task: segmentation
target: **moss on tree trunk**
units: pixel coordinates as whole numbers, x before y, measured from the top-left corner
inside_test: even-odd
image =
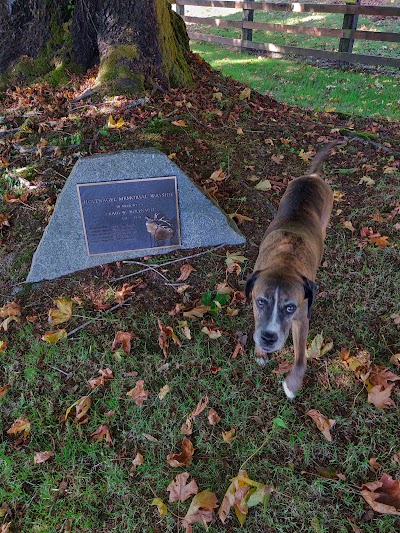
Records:
[[[172,10],[168,0],[126,0],[122,1],[108,0],[59,0],[55,2],[48,0],[17,0],[8,8],[0,4],[0,26],[6,29],[0,35],[0,72],[6,72],[9,82],[19,82],[37,78],[45,78],[54,83],[62,82],[66,70],[85,69],[99,63],[97,87],[103,91],[112,94],[124,92],[136,94],[152,87],[156,81],[165,88],[191,84],[191,75],[185,57],[189,44],[185,26],[181,18]],[[14,39],[10,49],[10,40]]]

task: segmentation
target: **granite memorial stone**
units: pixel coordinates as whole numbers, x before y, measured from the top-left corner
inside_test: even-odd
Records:
[[[78,160],[58,197],[54,212],[34,255],[27,282],[34,282],[53,279],[84,269],[116,261],[132,259],[149,255],[164,254],[177,249],[188,249],[226,244],[237,245],[245,243],[245,239],[236,226],[215,203],[210,200],[165,154],[156,150],[143,149],[89,157]]]

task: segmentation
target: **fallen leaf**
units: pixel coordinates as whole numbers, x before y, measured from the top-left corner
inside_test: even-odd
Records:
[[[319,475],[326,478],[331,479],[340,479],[345,482],[346,478],[347,477],[340,473],[337,469],[332,466],[328,467],[317,467],[316,469]]]
[[[72,410],[75,409],[75,422],[78,424],[84,424],[88,422],[89,418],[87,414],[92,402],[91,398],[88,396],[84,396],[78,400],[67,409],[64,417],[64,421],[67,421],[67,419]]]
[[[251,88],[248,87],[244,89],[240,92],[238,99],[239,97],[239,100],[250,100],[251,92]]]
[[[115,301],[122,305],[125,300],[131,295],[133,290],[136,286],[137,285],[129,285],[128,283],[124,283],[121,289],[117,290],[114,297]]]
[[[272,155],[271,158],[272,161],[279,165],[283,163],[282,162],[284,159],[284,155]]]
[[[243,129],[240,127],[239,127],[236,132],[238,136],[239,135],[240,136],[244,135]]]
[[[189,416],[192,418],[196,417],[197,416],[202,413],[207,406],[209,402],[209,399],[207,395],[206,395],[200,399],[195,409],[193,410]]]
[[[270,190],[272,187],[271,182],[267,179],[263,180],[262,180],[256,184],[255,189],[263,191],[268,190]]]
[[[248,477],[247,472],[240,469],[238,475],[230,480],[231,483],[226,492],[218,512],[220,519],[224,524],[233,505],[237,518],[242,526],[248,513],[248,509],[259,504],[263,504],[265,510],[270,494],[273,492],[274,488],[252,480]]]
[[[205,326],[200,330],[204,333],[211,339],[213,340],[217,339],[222,336],[222,331],[217,328],[209,328],[206,326]]]
[[[247,259],[246,257],[236,253],[230,253],[232,254],[227,253],[227,257],[225,260],[225,262],[228,267],[233,263],[243,263],[248,260]]]
[[[397,366],[400,366],[400,353],[396,353],[391,356],[390,361],[391,363]]]
[[[212,99],[215,100],[220,101],[222,100],[222,96],[223,96],[222,92],[214,92],[212,96]]]
[[[191,464],[194,452],[194,448],[192,442],[185,436],[182,441],[182,452],[178,454],[169,454],[167,457],[167,461],[170,467],[177,467]]]
[[[212,308],[209,306],[204,305],[200,305],[188,311],[183,311],[183,316],[187,318],[203,318],[204,314],[206,314]]]
[[[177,502],[175,501],[184,502],[192,496],[198,493],[198,487],[196,482],[193,478],[188,484],[187,482],[189,478],[189,472],[184,472],[177,475],[174,479],[168,486],[166,490],[170,493],[169,496],[169,502]]]
[[[185,529],[186,533],[192,533],[192,524],[199,523],[206,527],[208,523],[214,520],[214,514],[213,509],[217,508],[217,499],[215,494],[207,489],[195,495],[186,514],[183,519],[182,524]]]
[[[52,451],[42,451],[44,452],[39,452],[35,453],[34,458],[34,462],[35,464],[39,464],[45,462],[49,459],[54,456],[54,452]]]
[[[307,357],[310,359],[318,359],[322,357],[326,353],[333,348],[333,342],[329,342],[324,344],[324,339],[322,333],[315,336],[311,343],[310,347],[306,351]]]
[[[25,438],[29,435],[30,431],[31,424],[30,423],[26,418],[21,417],[16,420],[15,420],[11,426],[7,431],[7,434],[17,434],[23,432],[24,434],[24,438]]]
[[[5,341],[0,341],[0,353],[4,353],[7,347],[7,342]]]
[[[71,319],[72,313],[72,301],[66,298],[61,298],[61,297],[54,300],[54,303],[57,307],[57,309],[50,309],[48,313],[48,320],[51,325],[58,325],[62,323],[66,322]]]
[[[174,332],[172,327],[162,325],[162,324],[159,318],[157,320],[160,331],[158,341],[159,341],[159,345],[162,350],[165,357],[168,357],[169,340],[172,339],[174,343],[181,347],[182,342],[177,336]]]
[[[219,423],[221,419],[221,418],[216,411],[212,408],[210,408],[208,415],[208,421],[210,425],[215,425]]]
[[[314,152],[312,150],[307,152],[304,151],[304,149],[301,149],[298,155],[300,159],[301,159],[306,163],[308,163],[313,155],[314,155]]]
[[[383,385],[377,385],[371,388],[368,394],[368,402],[376,406],[377,408],[384,409],[395,406],[394,401],[390,398],[392,387],[393,389],[394,384],[385,388]]]
[[[211,175],[209,179],[212,181],[216,182],[223,181],[225,178],[226,177],[224,172],[221,167],[218,170],[214,171]]]
[[[377,460],[377,458],[373,457],[369,459],[368,462],[371,468],[374,472],[378,471],[381,467],[381,466]]]
[[[92,389],[96,388],[100,386],[104,386],[106,383],[114,378],[112,370],[108,368],[104,369],[100,369],[99,371],[100,375],[99,377],[88,380],[89,388]]]
[[[222,437],[225,442],[229,444],[230,444],[234,441],[236,437],[235,435],[236,431],[235,428],[231,428],[229,431],[223,432],[222,433]]]
[[[400,480],[396,480],[387,474],[383,473],[380,480],[363,484],[361,488],[361,494],[365,500],[371,507],[375,511],[383,514],[400,515]]]
[[[239,225],[246,221],[251,222],[252,222],[255,220],[247,216],[234,212],[236,213],[232,213],[228,214],[228,217],[232,219],[236,220],[237,224],[239,224]]]
[[[11,527],[11,522],[8,522],[1,525],[0,526],[0,533],[9,533],[10,525]]]
[[[1,399],[7,394],[8,390],[9,389],[11,385],[9,384],[3,385],[5,386],[0,387],[0,399]]]
[[[375,181],[371,178],[368,176],[363,176],[359,181],[358,183],[360,184],[364,184],[367,186],[371,186],[375,185]]]
[[[154,498],[151,505],[157,506],[160,517],[164,517],[168,514],[168,510],[166,504],[159,498]]]
[[[148,399],[148,394],[150,393],[146,390],[144,390],[144,381],[139,379],[136,383],[135,387],[128,392],[127,395],[132,397],[135,401],[136,405],[137,405],[141,407],[143,406],[143,402]]]
[[[67,338],[67,333],[65,329],[60,330],[49,331],[47,332],[40,338],[45,341],[49,343],[57,343],[60,339]]]
[[[351,221],[344,221],[343,223],[343,227],[346,229],[350,230],[352,232],[356,231]]]
[[[334,201],[339,202],[340,202],[344,201],[345,197],[345,195],[342,191],[338,190],[334,190],[333,193],[333,197]]]
[[[190,329],[187,323],[187,321],[178,321],[178,325],[183,335],[189,340],[192,338]]]
[[[0,213],[0,228],[2,228],[4,226],[10,227],[9,218],[10,220],[10,215],[5,213]]]
[[[334,425],[336,421],[332,419],[329,419],[324,415],[317,410],[314,409],[307,411],[307,415],[311,417],[315,423],[326,439],[330,442],[333,440],[331,435],[330,430]]]
[[[134,337],[134,334],[130,332],[120,331],[118,331],[115,336],[114,340],[111,347],[111,351],[113,351],[113,352],[118,349],[121,348],[126,355],[129,355],[131,351],[131,342]]]
[[[273,370],[273,374],[274,373],[278,376],[282,375],[290,371],[293,365],[290,361],[284,360],[286,361],[281,362],[278,367],[277,369]]]
[[[166,395],[170,392],[170,388],[168,384],[165,384],[160,390],[158,396],[159,399],[164,399]]]
[[[369,237],[369,242],[378,246],[382,248],[386,248],[386,247],[391,245],[391,244],[388,240],[388,236],[380,236],[378,237]]]
[[[182,265],[180,269],[181,274],[179,278],[175,281],[179,282],[182,282],[187,280],[191,273],[191,272],[195,270],[192,265],[187,263],[187,264]]]
[[[91,434],[89,435],[97,442],[101,442],[105,436],[105,438],[106,442],[111,444],[112,446],[113,444],[108,425],[106,424],[102,424],[98,429]]]
[[[5,320],[0,323],[0,328],[4,329],[4,331],[8,331],[9,324],[13,321],[20,322],[21,309],[19,305],[15,302],[7,302],[4,306],[0,308],[0,317],[5,318]]]
[[[111,116],[113,115],[109,115],[109,117],[107,127],[110,129],[121,129],[125,124],[125,122],[122,117],[117,121]]]

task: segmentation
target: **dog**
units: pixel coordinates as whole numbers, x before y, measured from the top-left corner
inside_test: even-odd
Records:
[[[322,165],[330,150],[343,142],[333,141],[320,150],[313,159],[307,174],[296,178],[289,183],[281,201],[276,215],[263,237],[253,272],[246,281],[245,294],[249,302],[251,293],[255,325],[254,337],[256,361],[263,366],[268,360],[268,354],[281,349],[285,343],[291,327],[294,347],[294,365],[282,384],[287,397],[293,399],[302,385],[306,369],[306,346],[312,307],[318,288],[315,282],[317,270],[322,258],[326,231],[333,205],[333,193],[330,187],[320,176]]]

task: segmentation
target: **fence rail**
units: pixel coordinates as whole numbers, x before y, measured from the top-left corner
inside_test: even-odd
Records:
[[[373,65],[382,65],[400,68],[400,58],[352,53],[354,39],[361,40],[400,43],[400,33],[363,30],[357,30],[358,15],[386,17],[400,17],[400,7],[384,6],[364,6],[360,4],[361,0],[343,5],[299,3],[274,3],[267,1],[240,2],[229,0],[170,0],[170,2],[177,5],[177,11],[186,22],[219,27],[230,27],[240,29],[242,33],[241,39],[237,39],[189,31],[188,34],[191,39],[218,43],[234,48],[264,51],[282,54],[292,54],[339,61],[341,63],[359,63]],[[342,28],[333,28],[297,25],[273,24],[253,21],[254,11],[284,11],[298,13],[336,13],[344,15]],[[307,48],[266,43],[254,42],[252,38],[252,30],[295,34],[339,38],[339,51],[331,51],[314,48]],[[185,6],[243,9],[242,21],[229,20],[213,17],[203,17],[185,16]]]

